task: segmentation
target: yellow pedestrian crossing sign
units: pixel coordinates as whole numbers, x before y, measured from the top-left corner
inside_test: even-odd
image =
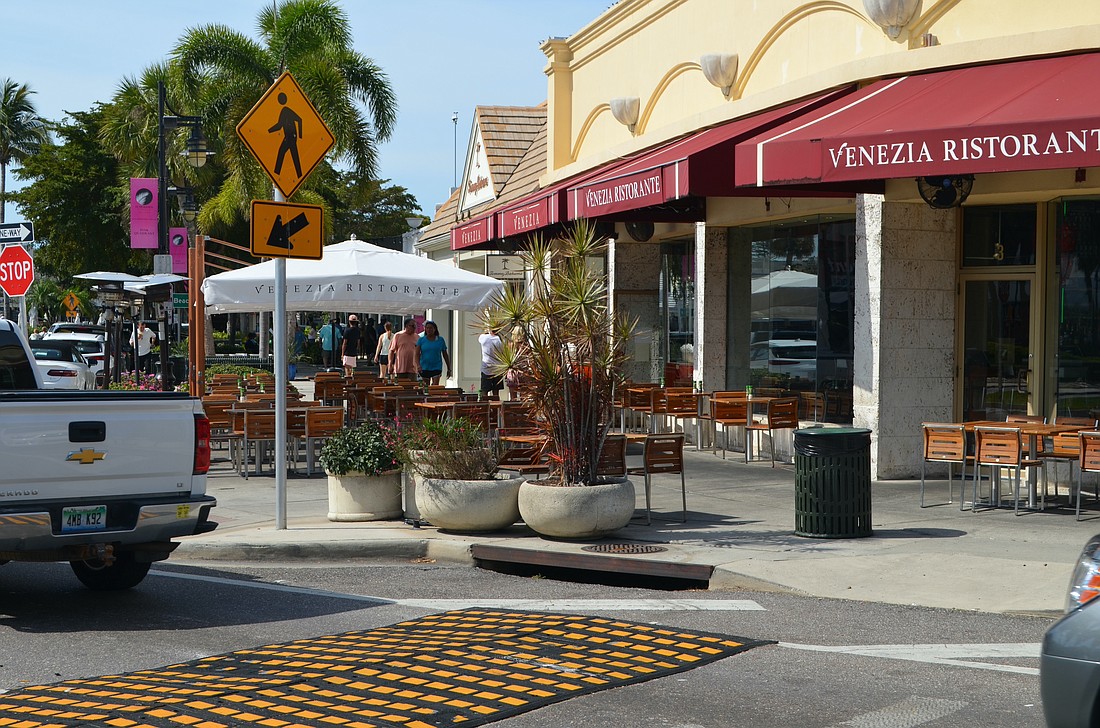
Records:
[[[63,298],[63,302],[68,311],[75,313],[79,307],[79,301],[75,294],[70,292]]]
[[[334,137],[314,107],[290,73],[284,72],[237,125],[237,134],[267,173],[277,188],[289,199],[334,145]]]

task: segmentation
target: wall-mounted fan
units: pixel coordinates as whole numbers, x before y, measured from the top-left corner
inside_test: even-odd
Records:
[[[654,223],[641,221],[625,222],[625,229],[632,239],[638,242],[645,242],[652,238],[654,231]]]
[[[966,200],[972,189],[974,181],[974,175],[945,175],[920,177],[916,179],[919,193],[922,198],[930,207],[938,209],[946,209],[959,206]]]

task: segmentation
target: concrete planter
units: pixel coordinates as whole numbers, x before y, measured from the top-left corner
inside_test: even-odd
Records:
[[[484,480],[454,480],[425,478],[418,481],[415,497],[421,518],[443,530],[461,532],[490,532],[506,528],[519,520],[518,494],[524,478]]]
[[[627,525],[635,511],[635,492],[632,482],[628,478],[590,486],[559,487],[528,481],[521,485],[519,491],[519,509],[524,522],[537,533],[551,538],[585,540],[603,537]]]
[[[342,475],[328,474],[328,501],[329,507],[328,520],[340,522],[398,519],[402,516],[401,493],[401,470],[394,470],[378,476],[367,476],[360,472],[353,472]]]

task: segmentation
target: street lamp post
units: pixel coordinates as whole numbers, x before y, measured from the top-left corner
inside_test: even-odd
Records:
[[[201,117],[177,114],[167,103],[165,83],[158,81],[158,205],[158,255],[169,255],[169,187],[166,155],[167,147],[166,132],[182,127],[189,128],[191,132],[186,147],[188,162],[193,168],[205,165],[207,155],[206,142],[201,131]],[[160,317],[160,358],[161,386],[163,391],[169,391],[169,348],[167,344],[167,312],[163,307]],[[184,189],[173,188],[173,193],[180,194]],[[190,190],[185,193],[190,199]],[[154,266],[154,273],[160,272]]]

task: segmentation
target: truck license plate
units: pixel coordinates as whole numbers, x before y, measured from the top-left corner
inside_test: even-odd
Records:
[[[69,507],[62,508],[61,529],[63,533],[104,530],[106,526],[106,520],[107,508],[105,504],[95,506]]]

